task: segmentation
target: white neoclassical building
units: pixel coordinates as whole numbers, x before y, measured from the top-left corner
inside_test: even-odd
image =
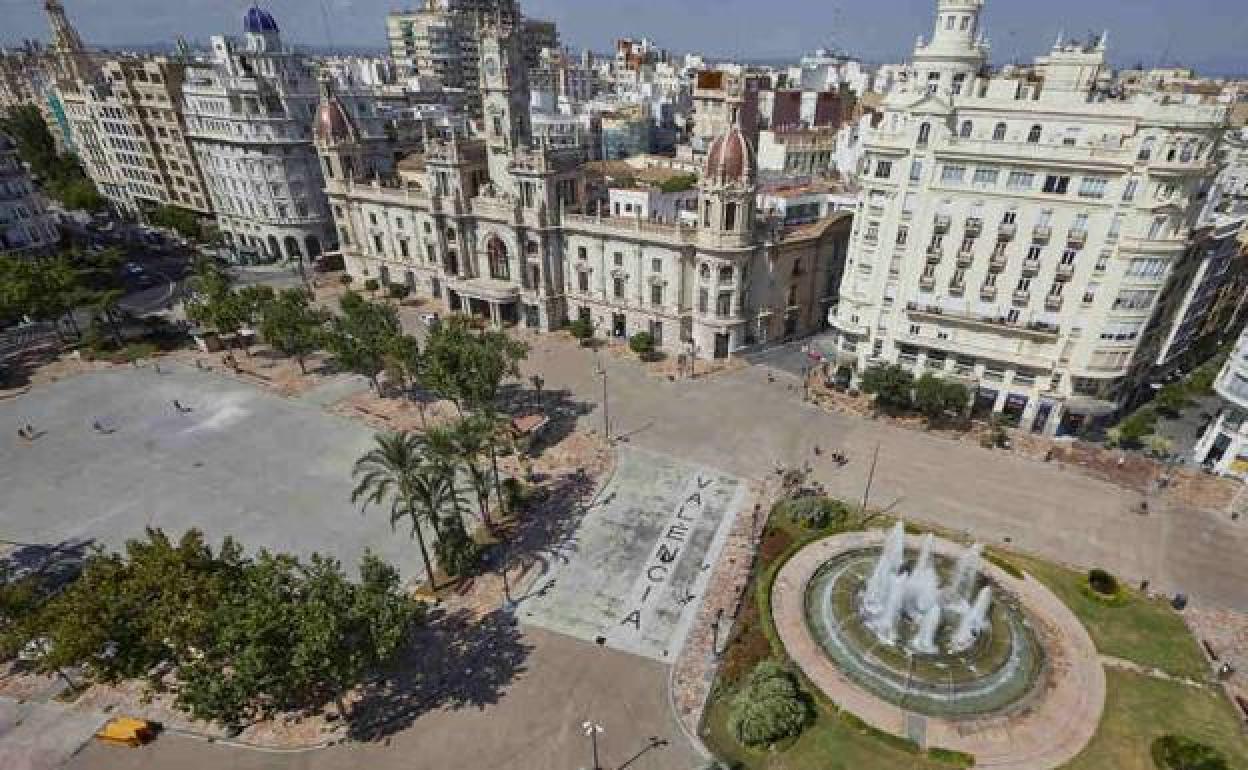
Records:
[[[1220,474],[1229,475],[1248,481],[1248,330],[1245,330],[1214,383],[1214,390],[1222,401],[1222,408],[1208,427],[1193,451],[1193,461],[1210,467]]]
[[[203,174],[218,224],[227,242],[238,250],[262,253],[274,259],[298,260],[314,257],[327,250],[334,237],[312,132],[319,96],[316,73],[310,61],[282,44],[278,24],[267,11],[254,6],[245,13],[243,39],[215,35],[211,41],[211,60],[189,66],[183,88],[187,132]]]
[[[395,149],[361,131],[337,95],[327,90],[316,129],[327,189],[347,269],[357,279],[406,284],[450,310],[549,331],[578,316],[591,320],[603,336],[625,337],[647,330],[665,352],[723,358],[742,348],[820,330],[838,284],[848,236],[849,213],[788,229],[757,214],[754,149],[736,124],[710,143],[697,190],[697,224],[638,215],[613,216],[605,205],[588,206],[584,145],[534,142],[529,123],[529,92],[518,33],[505,19],[481,30],[481,59],[484,136],[431,138],[391,170],[385,167]]]
[[[979,414],[1003,413],[1028,430],[1069,434],[1135,398],[1154,365],[1171,320],[1156,317],[1162,295],[1185,290],[1197,271],[1174,269],[1187,253],[1226,118],[1224,108],[1187,104],[1162,94],[1117,95],[1105,59],[1105,36],[1081,43],[1060,41],[1032,66],[990,72],[981,21],[984,0],[938,0],[933,36],[917,43],[912,60],[883,102],[881,121],[864,135],[859,208],[838,305],[830,317],[841,350],[859,372],[875,363],[892,363],[963,379],[975,387]]]
[[[26,257],[46,254],[59,240],[59,231],[19,158],[15,143],[6,135],[0,132],[0,255]]]

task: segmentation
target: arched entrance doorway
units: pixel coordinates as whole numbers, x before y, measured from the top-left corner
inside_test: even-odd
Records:
[[[285,251],[288,259],[301,259],[302,255],[299,242],[297,238],[293,236],[287,236],[284,240]]]
[[[314,235],[308,235],[305,239],[306,252],[309,258],[315,258],[321,255],[321,246],[318,238]]]
[[[277,238],[271,234],[267,239],[267,251],[269,258],[278,259],[282,256]]]
[[[505,281],[510,280],[510,276],[507,247],[499,236],[492,236],[487,243],[487,253],[490,277],[495,280]]]

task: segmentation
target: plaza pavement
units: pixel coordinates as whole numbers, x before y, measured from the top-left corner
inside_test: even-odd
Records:
[[[386,511],[372,510],[363,515],[350,501],[352,463],[371,445],[373,432],[363,425],[326,414],[317,405],[281,398],[224,377],[165,363],[158,374],[153,368],[103,370],[64,380],[0,404],[0,538],[18,544],[99,543],[113,548],[143,534],[144,526],[161,527],[174,538],[193,526],[202,529],[214,546],[229,533],[240,538],[249,551],[261,547],[304,555],[319,551],[339,558],[350,574],[367,547],[411,577],[420,569],[418,551],[403,526],[393,532]],[[42,435],[31,443],[15,435],[17,427],[29,423]],[[102,435],[91,428],[96,419],[114,433]],[[173,405],[175,399],[192,411],[180,415]]]
[[[830,493],[853,501],[861,501],[877,444],[880,452],[870,496],[871,505],[952,529],[968,531],[987,544],[1005,544],[1071,565],[1104,567],[1133,582],[1149,579],[1152,590],[1186,593],[1197,603],[1248,611],[1248,521],[1232,522],[1225,512],[1204,511],[1176,502],[1150,500],[1150,515],[1136,513],[1142,498],[1138,493],[1052,465],[884,423],[824,411],[802,403],[800,386],[794,377],[759,366],[720,374],[693,382],[661,380],[645,373],[632,361],[601,355],[607,372],[612,433],[631,444],[747,479],[769,475],[777,465],[810,462]],[[594,354],[559,337],[536,337],[523,373],[542,372],[548,390],[562,389],[596,407],[582,418],[587,427],[601,427],[601,380],[594,375]],[[851,464],[841,469],[826,458],[832,449],[846,452]],[[821,458],[812,451],[817,446],[825,450]]]
[[[590,745],[579,728],[584,720],[594,720],[604,727],[599,742],[602,767],[635,770],[694,770],[699,760],[676,727],[666,698],[668,666],[557,634],[529,628],[522,637],[532,647],[521,672],[506,688],[503,697],[484,706],[458,709],[446,707],[423,714],[406,729],[385,740],[351,744],[298,753],[277,753],[242,750],[169,734],[140,749],[120,749],[91,741],[65,767],[70,770],[341,770],[360,768],[371,770],[451,769],[568,770],[591,766]]]

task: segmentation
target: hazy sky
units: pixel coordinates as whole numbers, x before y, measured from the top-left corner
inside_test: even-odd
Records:
[[[838,46],[870,60],[899,60],[910,50],[916,35],[928,33],[936,0],[565,0],[522,0],[527,15],[557,20],[566,45],[606,50],[615,36],[648,36],[668,48],[742,57],[790,57],[818,46]],[[996,62],[1030,58],[1048,47],[1061,29],[1074,36],[1109,28],[1111,57],[1116,66],[1178,61],[1204,71],[1248,73],[1248,4],[1241,0],[988,0],[987,26]],[[250,4],[241,0],[62,0],[87,43],[105,45],[171,40],[177,35],[202,40],[213,34],[238,32],[242,11]],[[288,41],[318,45],[384,45],[384,14],[406,0],[261,0],[275,14]],[[9,43],[29,36],[46,40],[48,29],[40,0],[0,0],[0,39]],[[329,31],[321,13],[322,3],[329,12]]]

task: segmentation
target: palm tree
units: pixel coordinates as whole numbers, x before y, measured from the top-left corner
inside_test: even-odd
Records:
[[[456,453],[467,475],[478,502],[479,515],[484,525],[493,533],[494,527],[489,511],[489,499],[491,478],[488,470],[481,462],[490,447],[492,429],[487,419],[478,416],[465,419],[456,424],[452,432],[452,436]]]
[[[424,520],[429,521],[438,532],[441,510],[449,504],[447,490],[438,482],[447,480],[447,475],[423,456],[421,439],[408,432],[378,434],[375,438],[377,446],[358,459],[352,469],[352,478],[358,480],[352,494],[352,503],[363,500],[362,512],[371,504],[381,504],[390,499],[390,523],[394,529],[401,518],[408,518],[412,526],[412,535],[418,543],[431,590],[437,588],[432,563],[420,524]]]

